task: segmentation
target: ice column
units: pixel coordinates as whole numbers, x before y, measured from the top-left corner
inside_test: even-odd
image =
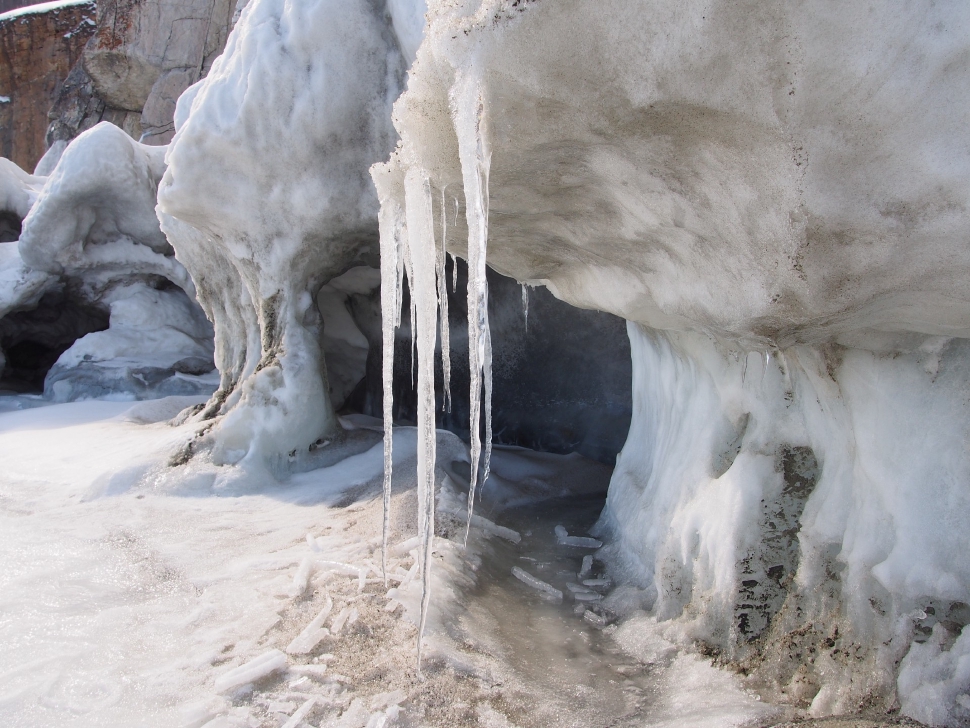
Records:
[[[419,512],[418,517],[422,587],[422,593],[417,654],[419,672],[421,663],[422,640],[430,598],[430,575],[434,528],[434,482],[436,441],[434,363],[438,309],[436,277],[438,252],[435,247],[431,187],[426,171],[412,167],[405,176],[405,200],[410,260],[409,282],[411,286],[412,308],[417,317],[412,322],[418,357],[418,407],[417,415],[418,437],[417,464]]]
[[[458,144],[466,204],[466,217],[468,229],[468,278],[467,293],[469,341],[471,474],[468,498],[468,521],[466,527],[466,543],[472,515],[481,449],[479,428],[483,381],[485,390],[486,447],[483,483],[488,477],[491,449],[491,347],[487,305],[486,254],[488,227],[488,177],[490,165],[490,151],[487,140],[484,99],[480,84],[476,79],[465,76],[456,83],[451,92],[451,104]]]

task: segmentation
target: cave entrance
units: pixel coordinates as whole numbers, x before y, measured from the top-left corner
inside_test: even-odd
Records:
[[[16,215],[10,212],[0,212],[0,243],[8,243],[18,241],[22,230],[22,220]]]
[[[89,333],[108,329],[109,318],[108,311],[78,302],[61,289],[46,293],[34,309],[11,312],[0,321],[0,347],[6,359],[0,378],[0,391],[22,394],[42,394],[47,373],[61,355],[79,338]]]
[[[558,454],[578,453],[590,459],[612,466],[627,437],[632,414],[632,369],[630,345],[624,320],[604,312],[579,309],[561,301],[543,287],[527,289],[527,315],[520,284],[488,268],[489,314],[493,352],[493,443]],[[439,354],[436,360],[436,395],[439,426],[469,441],[469,376],[467,354],[467,265],[458,258],[457,286],[450,290],[454,261],[448,260],[450,338],[451,342],[451,411],[444,411],[443,373]],[[405,281],[402,323],[396,334],[394,378],[394,421],[415,425],[417,408],[409,319],[410,301]],[[369,356],[366,397],[361,390],[355,404],[360,412],[381,418],[380,343],[375,341]],[[481,436],[485,436],[483,413]]]

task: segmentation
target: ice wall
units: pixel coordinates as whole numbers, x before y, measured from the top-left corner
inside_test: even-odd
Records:
[[[181,96],[176,113],[177,132],[167,156],[168,168],[159,190],[159,214],[166,234],[195,281],[200,301],[216,330],[216,358],[221,377],[220,387],[199,418],[219,420],[211,432],[217,462],[237,462],[247,455],[271,459],[308,446],[333,430],[336,424],[320,342],[325,323],[316,303],[319,287],[354,265],[378,262],[377,201],[368,174],[369,165],[387,156],[394,143],[389,111],[402,86],[404,62],[383,5],[362,0],[313,0],[297,3],[280,0],[254,0],[245,6],[222,54],[207,77]]]
[[[970,12],[958,2],[829,6],[819,1],[767,8],[760,2],[712,2],[690,7],[668,2],[522,2],[468,0],[430,4],[428,28],[393,118],[403,141],[386,167],[378,169],[383,209],[411,222],[408,178],[428,179],[432,195],[464,199],[465,221],[448,237],[448,250],[531,284],[541,284],[574,305],[608,311],[629,319],[634,368],[634,417],[600,528],[611,536],[615,569],[642,588],[639,605],[680,624],[688,635],[752,674],[765,691],[828,714],[900,702],[904,713],[939,726],[967,718],[962,631],[967,622],[966,512],[970,310],[967,195],[970,173],[962,126],[968,111]],[[481,325],[470,297],[470,339]]]

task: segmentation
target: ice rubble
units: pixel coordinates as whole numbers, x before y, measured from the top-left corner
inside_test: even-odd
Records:
[[[160,230],[154,210],[157,185],[164,169],[163,149],[140,145],[115,126],[104,122],[44,159],[37,169],[50,168],[49,176],[28,175],[3,159],[1,211],[11,222],[16,242],[4,243],[2,268],[4,300],[0,304],[0,333],[5,347],[41,346],[59,356],[44,385],[48,396],[63,401],[106,394],[141,397],[210,391],[210,382],[198,376],[212,370],[211,328],[194,299],[194,286]]]
[[[970,162],[960,140],[968,102],[965,56],[970,40],[970,12],[959,2],[829,8],[819,1],[765,10],[763,4],[717,2],[691,8],[664,2],[540,3],[472,1],[430,4],[426,34],[393,118],[402,140],[388,165],[374,169],[389,233],[426,247],[430,199],[464,190],[467,238],[450,237],[447,249],[468,258],[472,372],[488,360],[487,322],[474,272],[487,259],[499,272],[548,288],[573,305],[609,311],[628,319],[634,364],[634,417],[601,524],[619,575],[642,586],[641,603],[749,670],[766,686],[822,715],[900,702],[903,712],[943,726],[967,718],[969,682],[959,666],[970,586],[967,552],[970,458],[966,452],[970,308],[967,198]],[[407,276],[433,276],[413,258]],[[421,234],[399,231],[421,218]],[[401,274],[385,261],[385,281]]]

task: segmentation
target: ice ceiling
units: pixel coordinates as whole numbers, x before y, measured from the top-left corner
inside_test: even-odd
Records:
[[[112,272],[118,260],[195,295],[214,327],[220,389],[195,417],[204,426],[184,457],[205,451],[220,463],[273,460],[310,447],[337,427],[320,340],[330,323],[317,302],[321,286],[353,266],[381,263],[386,408],[390,407],[389,351],[408,281],[418,361],[419,488],[426,563],[434,514],[435,354],[448,255],[467,260],[471,457],[488,469],[492,349],[485,265],[570,303],[626,318],[633,362],[633,418],[598,528],[631,606],[679,623],[692,640],[758,679],[766,690],[827,716],[878,704],[937,726],[970,718],[970,457],[970,247],[970,162],[965,127],[970,105],[970,7],[961,2],[799,3],[468,0],[430,2],[422,41],[420,2],[251,0],[209,76],[181,96],[165,163],[134,142],[109,153],[135,181],[110,188],[105,174],[92,193],[66,193],[69,170],[97,168],[80,151],[113,134],[99,126],[70,145],[48,182],[2,169],[6,208],[24,218],[22,281],[72,265]],[[135,211],[157,182],[162,235]]]

